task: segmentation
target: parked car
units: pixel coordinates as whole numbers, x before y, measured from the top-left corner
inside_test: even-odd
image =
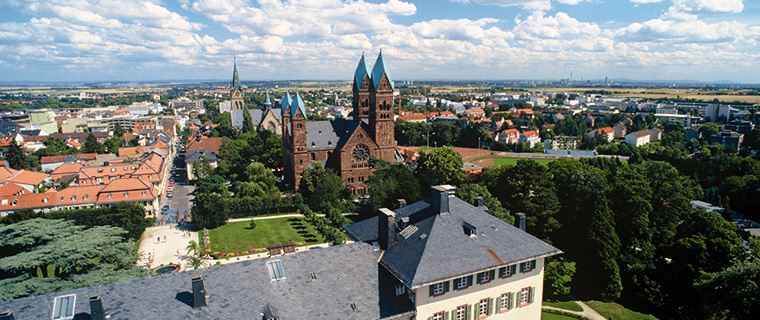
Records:
[[[173,197],[173,193],[172,192],[168,192],[166,196],[166,197],[170,198]]]
[[[168,205],[164,205],[166,206],[163,206],[162,211],[166,211],[169,210],[169,206]]]

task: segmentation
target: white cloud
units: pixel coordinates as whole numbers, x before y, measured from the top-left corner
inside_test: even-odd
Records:
[[[633,3],[643,4],[652,3],[657,3],[665,1],[666,0],[629,0]]]
[[[471,1],[484,5],[496,5],[505,7],[516,6],[520,6],[528,10],[547,10],[551,9],[551,0],[449,0],[453,2],[468,3]],[[575,0],[563,0],[566,1],[577,1]]]
[[[673,7],[678,10],[688,12],[715,12],[738,13],[743,10],[743,0],[674,0]]]
[[[559,12],[554,16],[547,16],[542,12],[535,12],[523,20],[515,19],[515,25],[514,32],[517,38],[525,40],[552,39],[566,39],[569,37],[595,37],[601,35],[602,31],[599,26],[594,23],[581,22],[574,18],[563,12]]]

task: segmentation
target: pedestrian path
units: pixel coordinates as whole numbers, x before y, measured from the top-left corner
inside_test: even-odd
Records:
[[[138,251],[142,254],[137,264],[149,268],[154,268],[158,266],[170,264],[181,264],[184,270],[184,261],[187,260],[186,252],[186,248],[191,240],[198,242],[198,234],[186,226],[178,226],[175,224],[169,224],[146,228]]]
[[[580,315],[592,320],[609,320],[603,316],[593,309],[581,301],[574,297],[570,295],[570,299],[578,304],[584,311],[574,311],[548,306],[542,306],[542,309],[548,310],[552,310],[575,314]]]

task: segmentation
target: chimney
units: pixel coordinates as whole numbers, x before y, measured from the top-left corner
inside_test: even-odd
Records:
[[[99,294],[94,294],[90,296],[90,310],[91,320],[105,320],[106,318],[102,301]]]
[[[449,199],[454,197],[455,191],[456,188],[450,185],[439,185],[432,187],[432,193],[431,206],[434,211],[439,214],[446,214],[450,213],[449,208]]]
[[[394,244],[396,239],[395,228],[395,213],[387,208],[380,208],[378,216],[378,241],[381,249],[385,250]]]
[[[3,310],[5,311],[0,311],[0,320],[14,320],[14,318],[13,314],[11,310]]]
[[[192,283],[193,305],[194,308],[199,308],[207,306],[206,297],[203,280],[203,276],[199,274],[200,275],[192,275]]]
[[[484,201],[482,197],[476,197],[475,200],[475,206],[478,207],[483,207],[484,205]]]
[[[402,208],[406,206],[406,200],[404,199],[397,199],[397,204],[398,208]]]
[[[519,212],[516,214],[517,218],[518,226],[520,230],[525,231],[526,223],[526,216],[524,213],[520,212]]]

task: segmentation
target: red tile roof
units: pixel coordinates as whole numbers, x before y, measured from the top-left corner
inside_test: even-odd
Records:
[[[19,184],[36,185],[40,183],[49,177],[48,174],[24,170],[20,170],[14,174],[12,178],[9,179],[9,181]]]
[[[186,149],[188,152],[193,150],[202,149],[216,153],[218,156],[219,150],[222,144],[224,138],[220,137],[216,138],[210,138],[204,137],[199,141],[193,139],[189,142]]]
[[[54,207],[56,203],[55,189],[50,189],[53,191],[39,194],[30,193],[32,194],[27,194],[11,196],[4,196],[0,197],[0,211],[8,211],[24,209]]]
[[[414,114],[409,114],[401,115],[398,117],[399,119],[407,121],[418,120],[427,120],[427,118],[424,114],[416,113],[412,113]]]
[[[0,187],[0,196],[5,196],[18,195],[27,193],[26,189],[14,183],[10,182],[9,182],[1,186]]]

